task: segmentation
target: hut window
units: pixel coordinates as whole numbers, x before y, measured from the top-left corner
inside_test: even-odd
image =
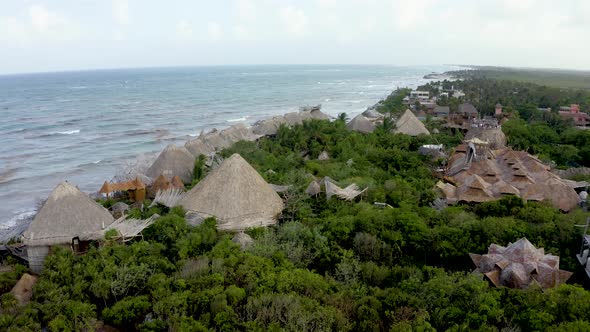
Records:
[[[76,237],[72,239],[72,248],[74,252],[79,252],[80,250],[80,242],[79,237]]]

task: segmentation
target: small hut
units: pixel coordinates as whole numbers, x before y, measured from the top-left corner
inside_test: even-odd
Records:
[[[253,167],[238,154],[235,154],[223,161],[221,165],[210,173],[180,199],[179,204],[189,211],[216,217],[218,222],[218,228],[226,230],[243,230],[249,227],[265,226],[275,224],[277,217],[283,209],[283,201],[273,189],[260,175]]]
[[[85,252],[90,241],[102,239],[103,235],[102,230],[111,224],[114,220],[109,212],[75,187],[64,181],[54,189],[23,235],[23,242],[27,247],[29,266],[33,272],[38,273],[42,270],[44,259],[49,254],[51,246],[61,246],[71,248],[76,252]]]
[[[105,194],[109,199],[109,195],[113,192],[127,192],[130,200],[136,202],[144,202],[146,195],[146,186],[137,176],[134,180],[125,182],[111,183],[105,181],[103,185],[99,191],[100,194]]]
[[[394,129],[394,133],[400,133],[412,136],[417,136],[422,134],[426,135],[430,135],[430,133],[421,121],[408,109],[404,113],[396,122],[396,128]]]
[[[175,176],[179,176],[184,183],[190,183],[192,180],[193,171],[195,162],[195,157],[184,147],[179,147],[172,144],[164,149],[145,174],[153,179],[163,175],[169,178],[173,178]]]
[[[371,133],[375,130],[376,126],[364,116],[361,114],[359,114],[350,121],[346,126],[348,130],[355,131],[366,134]]]
[[[532,284],[537,284],[543,288],[552,288],[566,282],[573,273],[559,269],[559,256],[544,253],[544,248],[536,249],[526,238],[522,238],[514,243],[509,243],[507,247],[503,247],[495,244],[491,244],[487,254],[482,255],[474,254],[469,254],[476,267],[474,272],[483,274],[497,287],[504,286],[514,288],[526,288]]]

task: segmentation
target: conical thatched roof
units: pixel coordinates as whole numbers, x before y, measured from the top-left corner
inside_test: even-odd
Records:
[[[180,200],[179,204],[188,210],[217,217],[219,229],[241,230],[250,227],[263,226],[276,223],[276,218],[283,208],[283,203],[281,199],[268,183],[263,179],[253,167],[238,154],[234,154],[223,162],[220,166],[211,172],[192,189]]]
[[[102,228],[111,224],[114,220],[109,212],[75,187],[64,181],[54,189],[41,209],[23,235],[23,243],[30,246],[36,246],[60,244],[69,244],[74,237],[78,237],[82,240],[93,240],[102,238]]]
[[[396,127],[394,131],[396,133],[400,133],[412,136],[417,136],[421,134],[430,135],[430,132],[426,128],[422,122],[408,109],[404,113],[396,122]]]
[[[184,147],[179,147],[172,144],[164,149],[145,174],[152,178],[156,178],[161,175],[171,178],[178,175],[184,183],[191,183],[195,161],[195,157]]]
[[[363,133],[370,133],[374,131],[376,127],[373,123],[369,121],[366,117],[361,114],[360,114],[355,117],[346,125],[347,129]]]

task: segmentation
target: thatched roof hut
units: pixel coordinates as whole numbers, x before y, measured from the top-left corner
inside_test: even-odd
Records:
[[[361,114],[359,114],[350,121],[346,126],[348,130],[364,133],[371,133],[375,130],[376,126],[364,116]]]
[[[76,242],[96,240],[103,238],[103,229],[114,221],[112,215],[105,209],[75,187],[64,181],[54,189],[38,213],[22,236],[23,242],[27,247],[27,256],[31,270],[37,274],[42,270],[44,259],[49,253],[49,246],[60,245],[69,247],[76,238]]]
[[[184,147],[179,147],[171,144],[163,150],[145,174],[152,178],[156,178],[161,175],[171,178],[178,175],[184,183],[191,183],[195,161],[195,157]]]
[[[283,208],[283,202],[278,195],[253,167],[238,154],[234,154],[223,162],[219,167],[212,171],[192,189],[184,195],[179,204],[188,210],[217,217],[219,229],[242,230],[251,227],[264,226],[276,223],[276,218]]]
[[[23,243],[29,246],[38,246],[60,244],[70,244],[73,237],[78,237],[82,240],[96,240],[102,237],[102,229],[112,223],[114,220],[108,210],[98,204],[85,194],[75,187],[66,182],[61,182],[52,192],[23,235]]]
[[[384,117],[382,116],[384,115],[380,113],[374,109],[368,109],[361,114],[367,118],[375,119]]]
[[[412,136],[417,136],[422,134],[429,135],[431,134],[426,128],[422,122],[408,109],[404,113],[396,122],[396,127],[393,133],[400,133]]]
[[[465,136],[465,140],[471,140],[476,138],[489,143],[489,147],[493,150],[501,149],[505,148],[507,143],[507,139],[501,128],[497,127],[498,128],[488,128],[490,129],[482,128],[471,128]]]
[[[514,243],[510,243],[506,248],[495,244],[490,245],[488,253],[483,255],[473,254],[469,254],[476,267],[475,273],[482,273],[497,287],[504,286],[514,288],[526,288],[532,284],[537,284],[543,288],[552,288],[566,282],[573,273],[559,269],[559,257],[545,253],[543,248],[537,249],[525,238],[522,238]]]

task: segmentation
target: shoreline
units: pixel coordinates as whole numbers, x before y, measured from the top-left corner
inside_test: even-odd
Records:
[[[236,124],[243,124],[250,127],[258,121],[284,115],[296,110],[301,105],[293,104],[281,110],[270,110],[265,112],[260,111],[247,113],[227,112],[231,117],[227,119],[220,118],[210,122],[215,124],[206,124],[196,128],[194,132],[171,137],[154,139],[146,133],[145,143],[162,146],[148,151],[140,152],[131,156],[122,154],[122,157],[104,158],[98,157],[91,163],[84,163],[75,167],[75,169],[61,171],[74,176],[59,175],[64,180],[70,180],[86,192],[92,193],[97,191],[104,180],[111,180],[121,168],[127,164],[135,162],[139,159],[148,160],[154,160],[167,144],[183,144],[198,137],[199,132],[209,132],[214,129],[221,130],[231,127]],[[350,111],[354,106],[354,100],[348,100],[346,96],[341,96],[341,100],[327,94],[326,98],[316,99],[317,103],[325,103],[329,105],[324,111],[335,117],[341,111],[345,112],[350,116],[354,116],[375,105],[388,96],[398,86],[403,86],[409,77],[394,75],[394,80],[387,84],[389,88],[374,99],[369,95],[359,95],[360,99],[372,100],[370,104],[366,102],[355,111]],[[36,213],[35,204],[18,204],[20,205],[7,208],[6,217],[0,223],[0,233],[21,222],[28,217]],[[432,80],[422,78],[427,73],[433,68],[422,68],[421,72],[416,72],[415,77],[407,86],[418,86]],[[17,176],[16,178],[8,179],[2,183],[5,185],[14,181],[26,183],[31,176]],[[84,134],[85,130],[75,129],[76,133],[62,136],[79,136]],[[41,182],[51,182],[49,175],[40,174]],[[39,197],[34,200],[45,199],[45,195],[33,193],[33,197]],[[339,105],[349,103],[348,109],[340,109]],[[377,78],[374,83],[365,84],[381,84]],[[89,178],[96,178],[96,181],[88,181]],[[81,182],[75,182],[77,179],[86,179]],[[95,172],[97,168],[107,170]],[[325,84],[337,84],[335,83],[325,82]],[[48,193],[52,188],[45,189]],[[15,189],[17,184],[11,184]],[[350,82],[343,86],[350,86]],[[90,167],[95,171],[88,171]],[[43,190],[34,190],[39,193]],[[328,91],[331,86],[327,86]]]

